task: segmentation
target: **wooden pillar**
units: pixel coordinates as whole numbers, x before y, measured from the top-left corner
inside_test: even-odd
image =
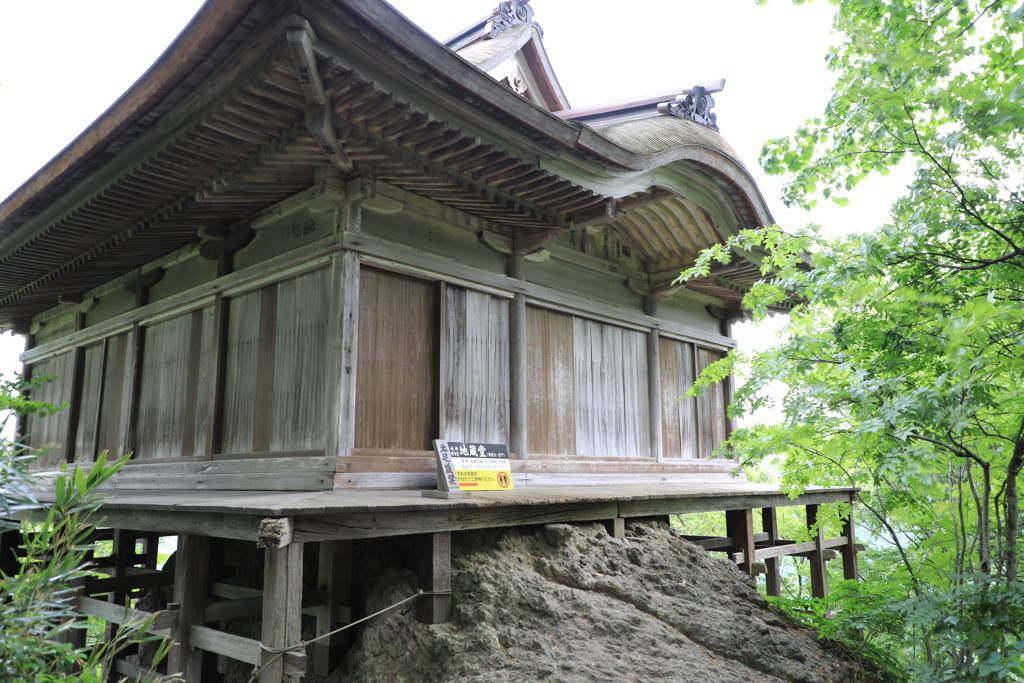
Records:
[[[662,413],[661,398],[661,380],[659,331],[655,328],[647,332],[647,342],[649,425],[650,450],[653,457],[659,462],[663,461]],[[648,315],[653,317],[657,315],[657,302],[655,298],[650,296],[644,296],[644,312]]]
[[[318,582],[321,590],[326,592],[325,603],[317,609],[317,620],[316,633],[318,637],[330,632],[351,621],[352,587],[352,541],[322,541],[320,547]],[[345,631],[316,642],[314,646],[314,673],[321,676],[327,676],[339,665],[350,643],[349,632]]]
[[[781,597],[781,581],[780,558],[776,557],[765,558],[766,574],[766,592],[768,596]],[[762,528],[764,533],[768,534],[768,540],[774,543],[779,538],[777,521],[776,508],[762,508]]]
[[[526,297],[518,292],[513,298],[509,311],[510,419],[510,451],[522,459],[528,459],[528,387]],[[525,260],[523,254],[512,254],[508,256],[508,276],[525,282]]]
[[[451,591],[451,531],[416,535],[416,552],[420,587],[425,591]],[[450,594],[422,596],[417,602],[417,617],[420,622],[430,624],[444,623],[450,620],[451,612],[451,598]]]
[[[854,502],[856,494],[851,494],[849,513],[843,527],[843,534],[847,540],[847,544],[841,548],[844,577],[844,579],[857,581],[859,578],[856,544],[856,536],[854,520]]]
[[[201,683],[203,650],[191,647],[189,643],[191,625],[202,625],[208,589],[210,546],[210,537],[191,535],[179,535],[175,567],[174,601],[179,607],[178,625],[173,632],[175,642],[168,657],[168,673],[180,673],[188,683]]]
[[[76,440],[80,418],[85,362],[85,349],[82,345],[73,350],[71,371],[72,383],[72,390],[69,398],[68,417],[65,428],[65,432],[62,436],[61,442],[63,450],[63,460],[68,463],[77,460]]]
[[[112,455],[116,457],[121,457],[130,452],[134,452],[136,435],[136,420],[138,408],[138,397],[141,378],[141,369],[145,329],[136,322],[129,333],[123,380],[120,425],[120,430],[118,438],[118,453]]]
[[[262,644],[269,648],[281,648],[296,645],[301,641],[301,613],[303,558],[303,543],[290,543],[282,548],[265,548],[264,589],[262,619]],[[272,655],[264,652],[261,659],[261,667],[258,683],[280,683],[285,680],[285,657]],[[287,680],[297,680],[290,673]],[[186,677],[188,683],[194,682]]]
[[[206,436],[205,460],[212,460],[214,455],[222,452],[223,433],[225,406],[226,367],[229,317],[229,301],[219,292],[215,297],[213,305],[211,362],[210,375],[213,379],[211,403],[211,417]]]
[[[326,451],[328,456],[346,457],[351,455],[355,435],[357,376],[357,359],[359,327],[360,267],[359,253],[352,251],[344,250],[332,255],[331,275],[332,281],[332,303],[329,313],[327,346],[328,350],[327,367],[328,385]],[[348,202],[342,206],[340,227],[347,232],[359,232],[361,219],[361,207],[357,204]]]
[[[112,576],[117,577],[126,576],[126,569],[134,565],[136,540],[137,532],[125,529],[115,529],[113,533],[112,554],[114,563]],[[108,602],[120,605],[125,605],[128,594],[125,589],[116,589],[109,594]]]
[[[603,522],[609,535],[610,536],[616,539],[625,539],[625,519],[621,517],[616,517]]]
[[[755,577],[756,549],[753,527],[753,514],[751,509],[726,511],[726,532],[733,540],[733,551],[742,551],[744,555],[744,562],[740,565],[740,569],[753,579]]]
[[[824,558],[824,535],[822,527],[818,522],[818,505],[806,505],[806,512],[807,525],[811,531],[815,549],[809,554],[812,597],[819,598],[825,598],[828,592],[827,576]]]

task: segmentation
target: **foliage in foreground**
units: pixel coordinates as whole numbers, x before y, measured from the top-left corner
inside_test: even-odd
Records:
[[[899,163],[915,165],[914,181],[892,208],[890,222],[875,231],[829,242],[810,229],[791,235],[775,229],[744,233],[702,256],[687,275],[704,274],[736,253],[762,254],[765,277],[744,300],[756,318],[787,301],[796,303],[780,347],[744,358],[735,354],[706,373],[704,384],[721,377],[739,361],[749,366],[747,382],[736,392],[733,414],[747,414],[773,402],[768,385],[781,382],[783,423],[736,431],[729,445],[749,464],[779,456],[783,484],[797,490],[811,483],[861,486],[870,553],[887,554],[893,561],[865,567],[866,591],[889,590],[888,598],[864,603],[860,595],[839,595],[828,608],[849,626],[873,618],[865,628],[920,681],[1024,681],[1024,589],[1020,580],[1021,525],[1018,487],[1024,456],[1024,206],[1022,201],[1024,106],[1024,7],[1001,1],[833,0],[841,43],[826,58],[837,79],[827,110],[788,139],[768,142],[760,159],[767,172],[793,174],[783,199],[805,206],[822,197],[838,200],[868,174],[886,172]]]
[[[108,643],[92,647],[74,647],[72,634],[87,628],[87,622],[74,619],[75,587],[92,574],[85,560],[92,547],[87,541],[93,529],[91,518],[97,506],[96,489],[116,473],[125,460],[108,463],[102,455],[88,473],[77,468],[69,472],[36,473],[29,470],[29,464],[38,456],[17,444],[0,440],[0,532],[20,533],[26,556],[14,574],[0,574],[0,680],[48,683],[54,681],[97,683],[103,680],[102,668],[113,660],[114,655],[133,642],[158,639],[144,635],[148,622],[122,625]],[[25,400],[19,394],[26,386],[17,381],[0,381],[0,411],[50,411],[54,408]],[[53,482],[54,502],[40,503],[35,494],[40,486]],[[11,517],[31,512],[34,523],[22,525]],[[157,659],[165,655],[169,642],[162,647]]]

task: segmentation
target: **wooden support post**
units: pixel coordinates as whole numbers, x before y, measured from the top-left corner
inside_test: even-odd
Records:
[[[80,418],[85,362],[85,347],[77,347],[72,353],[72,367],[71,371],[72,383],[72,389],[65,431],[61,439],[61,446],[63,450],[63,461],[68,462],[73,462],[77,460],[76,440]]]
[[[326,452],[328,456],[349,456],[354,446],[355,435],[357,378],[357,358],[359,327],[360,261],[358,252],[346,250],[332,255],[332,301],[327,329],[328,355],[327,375],[328,381]],[[358,232],[361,224],[361,207],[357,204],[346,201],[341,210],[341,228],[347,232]]]
[[[780,557],[771,557],[764,560],[766,568],[766,594],[774,597],[781,597],[781,582]],[[762,529],[768,536],[768,540],[774,543],[779,538],[777,521],[776,508],[762,508]]]
[[[661,398],[661,378],[659,333],[657,329],[652,329],[647,334],[648,393],[648,402],[650,450],[653,457],[659,462],[663,461],[662,413]],[[648,315],[653,317],[657,315],[657,305],[655,297],[647,296],[644,299],[644,312]]]
[[[416,550],[420,588],[425,591],[451,591],[451,531],[416,535]],[[430,624],[444,623],[450,620],[451,612],[451,594],[422,596],[417,602],[417,617],[420,622]]]
[[[350,621],[352,596],[352,541],[324,541],[320,542],[319,575],[318,581],[320,589],[326,592],[326,603],[317,609],[317,620],[316,633],[318,637],[330,632]],[[350,643],[349,632],[345,631],[316,642],[314,646],[314,673],[321,676],[328,676],[340,663]]]
[[[213,305],[211,360],[210,375],[213,379],[210,422],[207,428],[205,458],[211,461],[214,455],[222,452],[223,430],[224,425],[227,347],[228,341],[229,305],[222,293],[216,293]]]
[[[301,613],[303,558],[303,543],[291,543],[281,548],[269,547],[265,549],[265,559],[262,625],[262,644],[268,648],[281,648],[297,645],[301,640]],[[282,683],[285,679],[285,657],[261,652],[259,683]],[[288,680],[297,680],[297,676],[289,675]]]
[[[806,505],[806,516],[808,528],[812,533],[812,540],[815,545],[815,550],[811,552],[809,556],[812,597],[819,598],[825,598],[828,592],[827,577],[824,555],[824,532],[818,521],[818,504]]]
[[[726,534],[733,539],[733,551],[742,551],[744,555],[744,562],[740,565],[740,569],[753,579],[755,575],[755,561],[756,549],[753,525],[753,516],[752,509],[726,510]]]
[[[202,672],[202,659],[203,651],[190,645],[190,630],[192,626],[202,626],[208,587],[210,537],[191,535],[179,535],[175,568],[174,600],[179,606],[178,624],[173,632],[175,643],[168,657],[168,673],[180,673],[188,683],[200,683]]]
[[[616,539],[625,539],[625,520],[622,516],[603,521],[609,535]]]
[[[134,565],[135,548],[137,532],[125,529],[115,529],[113,534],[112,551],[114,563],[112,577],[116,578],[125,577],[127,567]],[[119,605],[125,605],[128,595],[128,591],[122,588],[113,590],[109,595],[108,602]]]
[[[843,527],[843,534],[847,539],[847,544],[841,548],[844,579],[858,581],[859,577],[856,544],[856,536],[854,520],[854,502],[856,495],[851,493],[849,513]]]
[[[509,312],[510,421],[510,451],[522,459],[528,459],[528,390],[526,296],[517,292],[512,300]],[[510,277],[525,281],[525,260],[523,254],[509,254],[508,259],[508,273]]]
[[[136,322],[129,333],[127,353],[124,371],[121,406],[120,429],[117,445],[118,452],[111,456],[120,457],[135,450],[136,426],[136,421],[138,409],[138,398],[140,386],[145,328]]]
[[[127,529],[115,529],[113,533],[112,548],[113,567],[111,577],[116,579],[126,576],[126,569],[133,564],[135,548],[135,532]],[[129,591],[123,587],[117,587],[108,594],[107,603],[123,606],[127,604]],[[118,625],[108,621],[105,630],[105,642],[109,643],[113,641],[118,629]],[[120,677],[115,668],[111,666],[106,669],[106,680],[110,683],[117,683]]]

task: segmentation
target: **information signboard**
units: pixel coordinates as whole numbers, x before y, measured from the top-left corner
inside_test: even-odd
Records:
[[[434,440],[433,445],[437,457],[438,477],[438,491],[501,491],[514,489],[507,445],[497,444],[450,442],[443,440]]]

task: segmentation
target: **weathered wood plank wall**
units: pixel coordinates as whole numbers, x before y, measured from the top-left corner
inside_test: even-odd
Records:
[[[573,316],[531,306],[527,306],[528,412],[528,448],[530,453],[549,454],[576,454],[575,367],[575,352],[573,342]]]
[[[327,362],[328,349],[338,349],[332,306],[345,299],[344,278],[332,277],[331,253],[354,262],[352,334],[358,336],[354,401],[346,398],[356,417],[347,422],[347,440],[333,433],[331,444],[352,444],[331,456],[363,456],[369,452],[401,456],[428,451],[431,439],[510,442],[510,302],[513,295],[523,298],[525,313],[526,455],[639,460],[655,457],[650,420],[661,416],[663,457],[671,459],[706,459],[727,435],[726,390],[715,386],[700,397],[678,400],[691,387],[697,372],[721,357],[728,340],[703,330],[717,323],[688,302],[668,309],[673,315],[640,309],[641,296],[624,286],[623,267],[559,243],[557,259],[523,264],[521,278],[504,276],[504,257],[480,242],[477,224],[450,210],[433,217],[422,199],[402,195],[416,210],[377,216],[366,214],[363,228],[377,235],[332,235],[338,215],[322,214],[302,221],[316,228],[296,242],[291,220],[263,228],[235,265],[245,269],[214,282],[213,264],[182,255],[154,290],[157,313],[136,314],[119,285],[110,287],[84,320],[97,331],[76,332],[70,316],[55,313],[47,334],[69,336],[75,351],[54,348],[34,362],[33,373],[53,373],[68,377],[37,393],[40,399],[67,400],[81,390],[77,413],[29,422],[35,443],[72,441],[77,460],[91,460],[104,449],[117,453],[119,443],[134,443],[140,461],[322,451],[329,445],[326,432],[343,426],[328,415],[328,383],[338,381],[339,361]],[[124,393],[138,387],[134,405]],[[223,387],[223,404],[215,405],[218,387]]]
[[[27,421],[27,430],[32,436],[32,445],[36,448],[48,448],[47,452],[33,463],[34,469],[51,469],[66,458],[65,437],[69,414],[66,409],[55,414],[44,417],[32,414]],[[73,388],[72,367],[74,352],[70,351],[57,355],[32,367],[32,375],[35,379],[49,374],[56,378],[52,381],[44,382],[38,390],[34,391],[33,399],[55,405],[71,400]]]
[[[444,362],[445,398],[443,408],[444,438],[455,441],[495,443],[509,443],[509,300],[449,285],[446,289]]]
[[[428,450],[437,433],[438,348],[438,293],[436,284],[380,269],[363,267],[360,273],[359,343],[355,437],[355,448],[407,450]]]

